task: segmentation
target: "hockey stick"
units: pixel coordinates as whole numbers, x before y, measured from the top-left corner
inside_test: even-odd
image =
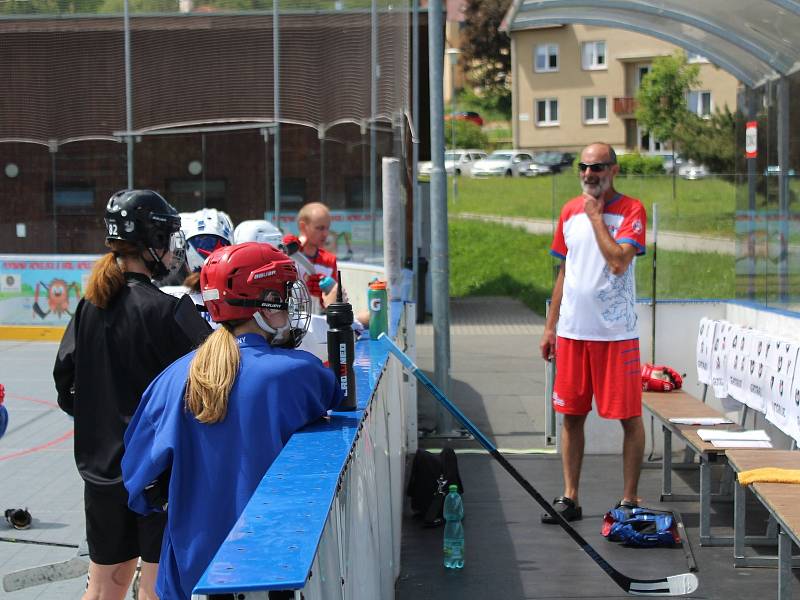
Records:
[[[87,574],[89,567],[89,556],[77,556],[65,561],[33,567],[9,573],[3,577],[3,589],[7,592],[15,591],[34,586],[83,576]]]
[[[52,546],[59,547],[75,548],[79,548],[79,546],[74,544],[63,543],[42,541],[36,540],[31,540],[18,538],[0,537],[0,542],[17,543]]]
[[[388,336],[381,334],[378,339],[432,394],[474,437],[500,464],[559,524],[570,536],[595,562],[610,577],[627,593],[635,595],[658,596],[670,596],[690,594],[696,590],[699,584],[697,576],[692,573],[677,574],[665,578],[648,580],[631,578],[619,572],[604,559],[551,505],[498,451],[494,445],[438,388]]]

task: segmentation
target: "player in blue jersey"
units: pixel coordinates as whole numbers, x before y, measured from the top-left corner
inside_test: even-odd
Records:
[[[169,508],[156,589],[161,598],[186,600],[266,472],[293,432],[339,405],[341,393],[333,375],[314,355],[296,349],[307,328],[309,299],[292,260],[267,244],[247,243],[214,250],[201,271],[201,288],[206,306],[215,322],[222,324],[201,347],[170,365],[147,389],[126,433],[122,470],[131,510],[144,514]]]

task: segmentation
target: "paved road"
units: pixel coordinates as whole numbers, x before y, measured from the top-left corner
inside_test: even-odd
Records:
[[[658,247],[667,250],[679,250],[689,252],[716,252],[722,254],[735,254],[735,241],[731,239],[667,231],[658,231]],[[550,220],[487,215],[472,213],[459,213],[455,216],[467,219],[501,223],[523,228],[529,233],[551,235],[553,231],[553,224]],[[652,243],[652,232],[647,231],[647,244]]]

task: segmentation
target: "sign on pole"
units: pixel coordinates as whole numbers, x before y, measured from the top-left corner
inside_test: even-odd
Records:
[[[757,158],[757,121],[750,121],[746,123],[745,138],[745,142],[746,158]]]

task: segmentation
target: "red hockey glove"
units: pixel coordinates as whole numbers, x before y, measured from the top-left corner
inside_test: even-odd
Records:
[[[673,369],[664,365],[643,364],[641,369],[642,385],[643,391],[661,391],[665,392],[682,388],[682,377]]]
[[[318,274],[313,274],[308,276],[305,282],[308,290],[309,294],[313,296],[322,299],[322,291],[320,287],[320,281],[324,275]]]
[[[301,243],[298,237],[292,234],[288,234],[283,237],[282,244],[283,250],[286,254],[290,256],[294,254],[301,249]]]

